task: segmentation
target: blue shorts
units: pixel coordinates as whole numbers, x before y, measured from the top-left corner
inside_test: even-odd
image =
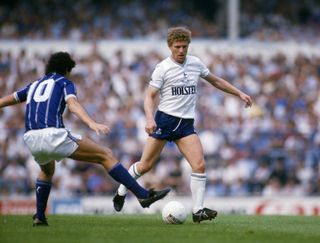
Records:
[[[175,140],[185,137],[192,134],[196,134],[196,132],[194,128],[194,119],[185,119],[169,115],[163,112],[159,111],[157,111],[155,117],[155,121],[157,125],[156,130],[156,131],[149,135],[157,139],[172,141]]]

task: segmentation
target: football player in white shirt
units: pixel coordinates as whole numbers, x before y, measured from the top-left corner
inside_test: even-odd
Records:
[[[251,97],[241,91],[225,80],[214,75],[208,69],[197,57],[193,56],[187,55],[189,45],[191,41],[191,32],[182,26],[168,29],[167,44],[171,51],[171,55],[158,64],[153,72],[151,81],[147,89],[144,104],[146,119],[145,131],[149,134],[141,159],[129,168],[129,172],[133,177],[137,179],[152,168],[156,162],[167,141],[173,141],[177,145],[179,150],[189,163],[192,169],[190,186],[192,195],[193,207],[193,222],[199,222],[206,220],[211,220],[216,217],[217,211],[203,207],[206,182],[205,160],[204,159],[203,149],[199,138],[194,128],[194,122],[197,91],[197,85],[200,77],[206,80],[213,86],[227,93],[237,96],[244,102],[246,107],[250,107],[252,103]],[[123,207],[127,190],[121,184],[113,200],[115,210],[120,212]],[[160,94],[160,101],[154,118],[154,115],[157,99]]]

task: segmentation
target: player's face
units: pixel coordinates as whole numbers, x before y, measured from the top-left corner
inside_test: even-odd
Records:
[[[188,47],[189,45],[187,41],[174,41],[171,46],[169,46],[170,49],[172,54],[172,58],[177,62],[182,64],[184,62],[188,51]]]

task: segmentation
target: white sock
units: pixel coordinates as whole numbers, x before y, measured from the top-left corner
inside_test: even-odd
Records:
[[[137,180],[141,175],[137,170],[137,169],[136,165],[140,162],[135,162],[137,163],[132,164],[129,169],[128,171],[131,176],[135,179]],[[122,196],[125,196],[127,193],[127,188],[122,184],[121,183],[118,189],[118,194]]]
[[[193,209],[193,213],[196,213],[198,210],[203,209],[205,191],[206,183],[206,174],[204,173],[192,173],[191,176],[190,187],[192,195]]]

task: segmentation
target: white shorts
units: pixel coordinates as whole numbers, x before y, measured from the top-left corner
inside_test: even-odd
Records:
[[[44,165],[52,161],[59,161],[69,156],[79,147],[78,140],[81,140],[81,135],[75,134],[71,134],[71,132],[64,128],[44,128],[46,129],[32,130],[25,133],[23,137],[24,140],[31,153],[39,165]]]

